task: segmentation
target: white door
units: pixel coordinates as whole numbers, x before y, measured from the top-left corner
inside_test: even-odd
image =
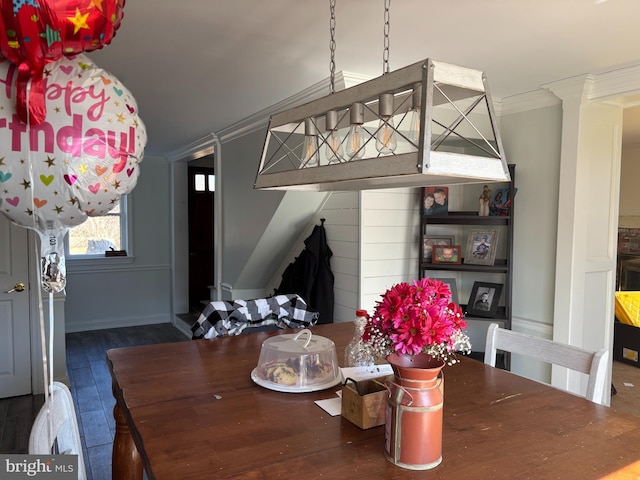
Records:
[[[32,392],[31,371],[30,324],[28,270],[28,252],[27,229],[12,224],[5,216],[0,214],[0,398],[29,394]],[[20,283],[24,284],[24,291],[17,291],[21,288],[15,286]]]

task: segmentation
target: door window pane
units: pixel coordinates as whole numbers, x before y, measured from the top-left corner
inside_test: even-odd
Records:
[[[196,174],[194,180],[195,180],[194,185],[195,190],[198,191],[205,191],[205,175],[201,174]]]

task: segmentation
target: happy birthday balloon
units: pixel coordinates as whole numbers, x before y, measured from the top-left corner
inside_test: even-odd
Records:
[[[19,117],[23,122],[38,125],[46,118],[46,110],[43,94],[43,80],[44,68],[48,63],[58,60],[64,55],[73,55],[101,48],[110,43],[121,23],[125,0],[0,0],[0,55],[8,59],[19,67],[17,82],[17,110]]]
[[[80,224],[90,216],[103,216],[118,204],[121,196],[133,190],[139,175],[139,163],[142,159],[147,139],[145,127],[137,112],[137,105],[131,93],[113,76],[97,66],[84,55],[64,57],[46,67],[43,85],[43,92],[48,112],[46,120],[37,126],[23,123],[18,116],[15,107],[16,66],[8,61],[0,61],[0,212],[19,225],[33,229],[41,234],[43,259],[52,252],[63,261],[61,266],[53,258],[48,269],[53,279],[57,278],[59,266],[64,267],[62,241],[67,229]]]

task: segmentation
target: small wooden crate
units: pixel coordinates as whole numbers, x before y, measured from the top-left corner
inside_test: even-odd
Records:
[[[351,380],[347,380],[346,384],[342,387],[342,398],[341,415],[362,429],[366,429],[385,424],[385,417],[387,398],[388,392],[384,384],[385,380],[392,380],[394,375],[389,375],[355,382]]]

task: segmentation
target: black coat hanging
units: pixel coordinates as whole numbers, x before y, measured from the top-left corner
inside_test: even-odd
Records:
[[[321,219],[321,225],[316,225],[310,235],[304,240],[305,248],[297,258],[285,269],[280,286],[276,290],[275,294],[299,294],[311,308],[319,312],[318,324],[333,323],[334,295],[334,276],[331,270],[330,260],[333,254],[327,243],[326,232],[324,226],[325,219]]]

